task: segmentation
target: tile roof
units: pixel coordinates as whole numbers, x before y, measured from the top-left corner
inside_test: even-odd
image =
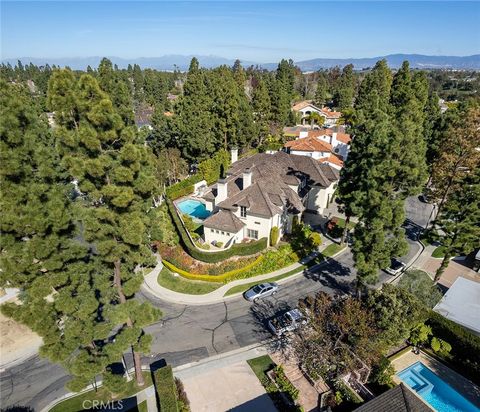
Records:
[[[335,164],[341,167],[345,166],[344,165],[344,161],[337,155],[332,153],[327,157],[326,157],[318,159],[319,162],[324,163],[330,163]]]
[[[311,127],[299,126],[295,126],[291,127],[284,127],[283,130],[284,135],[291,136],[299,136],[300,132],[307,132],[312,129],[309,128]]]
[[[226,210],[220,210],[203,221],[203,225],[209,228],[213,228],[230,232],[236,233],[244,227],[245,225],[241,220],[230,211]]]
[[[310,130],[308,133],[308,137],[312,137],[329,136],[333,136],[334,130],[331,128],[324,128],[322,129]]]
[[[346,133],[338,132],[336,136],[336,139],[341,142],[347,144],[349,144],[351,141],[351,137],[350,135]]]
[[[321,111],[321,109],[316,106],[310,101],[302,101],[297,103],[292,107],[293,112],[294,111],[298,111],[310,106],[319,111]]]
[[[287,154],[283,152],[272,154],[261,153],[241,159],[234,163],[228,171],[226,179],[227,187],[227,198],[217,205],[222,209],[236,210],[240,206],[247,206],[250,213],[270,217],[282,212],[282,207],[293,213],[301,213],[304,209],[301,196],[289,186],[297,187],[303,179],[310,186],[317,185],[323,187],[328,187],[339,178],[338,170],[326,164],[321,164],[309,157]],[[248,168],[252,174],[252,184],[248,187],[243,189],[243,172]],[[217,193],[217,186],[215,183],[204,196],[205,199],[213,200]]]
[[[393,388],[355,409],[355,412],[430,412],[435,411],[431,408],[420,398],[402,383],[401,384]]]
[[[341,112],[333,111],[328,108],[325,107],[321,109],[321,112],[326,115],[327,118],[336,118],[336,119],[340,118],[342,114]]]
[[[302,151],[315,152],[313,151],[320,152],[332,152],[332,145],[328,143],[321,140],[316,137],[308,137],[302,138],[296,140],[290,141],[285,143],[284,147],[290,148],[291,150]]]

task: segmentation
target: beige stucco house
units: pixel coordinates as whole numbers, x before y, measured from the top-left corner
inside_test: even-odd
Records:
[[[236,161],[236,152],[233,151],[232,164],[225,177],[207,189],[202,197],[207,209],[213,212],[203,223],[206,243],[222,242],[224,247],[248,239],[270,238],[271,227],[278,226],[280,236],[291,231],[294,216],[300,218],[305,211],[321,214],[332,199],[339,176],[338,171],[327,164],[322,164],[312,158],[279,152],[272,154],[261,153]]]
[[[308,116],[312,113],[316,113],[324,118],[324,125],[327,127],[331,127],[336,125],[342,114],[341,112],[333,111],[327,107],[320,108],[316,106],[310,101],[302,101],[297,103],[292,107],[292,111],[299,114],[301,119],[302,124],[306,124]]]

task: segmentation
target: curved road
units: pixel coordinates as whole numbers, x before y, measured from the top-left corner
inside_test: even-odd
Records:
[[[322,290],[332,294],[342,294],[350,291],[355,277],[355,271],[350,251],[346,251],[335,259],[329,261],[312,274],[296,278],[282,285],[278,293],[258,304],[251,304],[240,297],[218,304],[203,306],[186,306],[167,303],[143,292],[136,295],[143,300],[148,299],[163,312],[162,320],[146,328],[147,333],[153,334],[152,355],[144,359],[145,365],[163,358],[174,367],[265,340],[271,336],[266,327],[266,319],[280,310],[286,310],[296,305],[299,299],[315,292]],[[67,392],[63,386],[68,379],[64,369],[36,356],[19,365],[2,371],[0,378],[2,408],[11,405],[29,406],[38,411]],[[406,260],[415,254],[419,247],[417,243],[409,240],[411,248]],[[379,283],[383,283],[391,277],[382,272]],[[131,357],[126,355],[128,365],[131,366]]]

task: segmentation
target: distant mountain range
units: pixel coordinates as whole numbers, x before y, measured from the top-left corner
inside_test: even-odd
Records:
[[[408,60],[412,68],[423,69],[429,68],[446,69],[465,69],[480,70],[480,54],[468,56],[431,56],[415,54],[394,54],[369,58],[350,58],[342,59],[320,58],[295,62],[300,69],[305,72],[338,66],[342,67],[352,63],[357,70],[373,67],[378,60],[386,59],[390,68],[399,68],[403,61]],[[188,69],[192,55],[167,55],[159,57],[144,57],[132,59],[128,59],[111,56],[107,57],[121,68],[125,68],[130,64],[137,64],[143,68],[153,68],[161,70],[173,70],[177,68],[182,71]],[[61,66],[68,66],[73,69],[84,69],[88,66],[97,67],[102,57],[94,57],[62,58],[36,58],[26,57],[7,59],[3,59],[2,63],[16,64],[20,59],[24,65],[31,62],[36,65],[43,65],[47,64]],[[216,67],[222,65],[233,65],[234,60],[216,56],[204,56],[197,56],[201,66],[208,68]],[[247,61],[242,61],[243,66],[257,65],[270,70],[276,68],[277,63],[258,63]]]

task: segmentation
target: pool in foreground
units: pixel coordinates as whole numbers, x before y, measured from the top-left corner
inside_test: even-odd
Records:
[[[198,219],[203,220],[210,216],[211,212],[207,211],[204,203],[200,201],[192,199],[181,200],[177,205],[178,209],[183,213]]]
[[[475,406],[422,363],[419,361],[400,372],[396,375],[411,388],[431,406],[438,412],[480,412],[480,409]]]

